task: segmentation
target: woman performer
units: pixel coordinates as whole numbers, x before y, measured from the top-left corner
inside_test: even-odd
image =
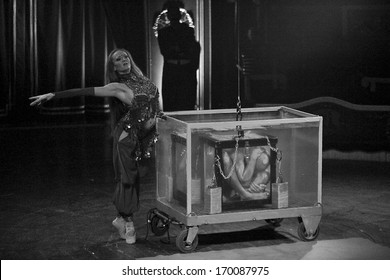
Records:
[[[108,83],[104,86],[78,89],[73,89],[30,97],[31,106],[39,106],[43,103],[56,98],[67,98],[75,96],[87,96],[110,97],[110,106],[113,141],[113,162],[115,174],[116,188],[112,199],[117,211],[117,216],[112,223],[118,231],[121,238],[125,239],[128,244],[134,244],[136,240],[136,235],[133,220],[133,215],[139,208],[139,189],[140,185],[139,178],[138,161],[144,157],[150,157],[151,147],[157,139],[155,124],[157,117],[163,117],[159,102],[159,93],[157,87],[146,77],[135,63],[129,51],[122,49],[115,49],[109,54],[106,66],[107,79]]]

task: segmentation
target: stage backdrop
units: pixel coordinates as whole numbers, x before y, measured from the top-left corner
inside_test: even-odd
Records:
[[[318,0],[314,1],[298,0],[291,1],[279,0],[266,1],[262,0],[240,1],[212,0],[212,46],[213,108],[235,108],[238,92],[243,107],[284,105],[323,116],[324,121],[323,132],[324,150],[378,152],[385,151],[387,159],[390,145],[390,2],[386,0]]]
[[[146,67],[146,57],[144,13],[144,5],[142,0],[127,1],[123,0],[110,1],[106,0],[28,0],[5,0],[0,2],[0,45],[1,73],[0,118],[3,125],[22,126],[51,120],[58,121],[80,121],[105,117],[108,110],[108,104],[106,99],[81,97],[69,99],[57,100],[47,103],[39,110],[30,108],[28,98],[33,95],[72,88],[105,85],[105,69],[106,57],[111,50],[116,47],[126,48],[132,53],[133,57],[143,71]]]

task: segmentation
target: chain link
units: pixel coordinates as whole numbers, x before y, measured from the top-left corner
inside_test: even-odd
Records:
[[[272,147],[268,136],[265,136],[267,140],[267,144],[271,150],[275,152],[276,154],[276,158],[278,166],[278,176],[276,182],[278,183],[282,183],[283,181],[282,173],[281,170],[282,152],[278,148]]]
[[[267,142],[267,144],[271,150],[277,153],[278,151],[278,149],[274,147],[271,146],[270,140],[268,136],[267,135],[263,136],[266,138]]]
[[[240,96],[238,96],[237,102],[236,107],[237,105],[236,114],[236,121],[241,121],[242,119],[241,103]]]
[[[221,166],[220,159],[218,155],[216,155],[216,157],[215,161],[219,169],[219,171],[221,175],[224,179],[229,179],[232,175],[235,170],[235,166],[237,161],[237,157],[239,144],[239,137],[236,137],[235,152],[235,154],[232,167],[228,175],[226,176],[223,171]]]
[[[230,178],[235,170],[236,162],[237,164],[237,159],[239,144],[239,137],[236,137],[235,152],[233,163],[233,164],[230,171],[226,176],[222,169],[220,161],[220,158],[217,154],[215,161],[219,169],[219,172],[224,179],[226,180]],[[277,159],[278,169],[278,175],[277,182],[279,183],[283,182],[283,179],[281,169],[282,153],[279,149],[274,147],[271,145],[269,137],[267,135],[263,137],[265,137],[267,141],[267,146],[273,151],[277,154],[276,161]],[[215,178],[215,174],[214,173],[213,179]]]

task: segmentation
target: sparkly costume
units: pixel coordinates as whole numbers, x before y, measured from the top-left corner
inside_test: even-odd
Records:
[[[150,157],[150,151],[157,138],[155,125],[148,128],[146,127],[149,120],[162,115],[159,105],[159,94],[156,86],[148,78],[131,73],[120,76],[119,82],[127,85],[134,92],[134,98],[131,105],[125,105],[125,112],[117,124],[113,134],[114,138],[113,153],[114,166],[116,181],[116,189],[114,193],[113,201],[120,216],[125,217],[131,217],[139,208],[139,185],[140,187],[138,168],[138,160]],[[129,134],[121,140],[120,137],[124,130]]]
[[[138,139],[137,148],[134,155],[137,160],[141,159],[142,157],[149,158],[151,147],[157,139],[157,136],[155,126],[149,129],[145,128],[145,123],[149,120],[158,117],[162,114],[159,104],[159,95],[157,87],[145,77],[139,77],[132,73],[120,76],[120,82],[125,84],[134,92],[134,99],[131,105],[126,105],[126,113],[119,122],[123,127],[123,129],[137,139]]]
[[[138,161],[143,158],[148,158],[153,145],[157,139],[157,136],[155,124],[149,125],[148,121],[153,120],[157,117],[162,117],[159,104],[159,93],[156,86],[147,78],[143,76],[138,76],[133,73],[119,76],[119,82],[127,85],[134,92],[134,98],[131,105],[123,104],[125,111],[116,125],[113,134],[113,160],[115,175],[116,187],[113,198],[113,202],[119,215],[125,218],[130,217],[139,209],[139,183]],[[55,92],[53,98],[67,98],[77,96],[95,96],[94,87],[88,88],[81,88]],[[126,137],[120,138],[124,130],[129,134]]]

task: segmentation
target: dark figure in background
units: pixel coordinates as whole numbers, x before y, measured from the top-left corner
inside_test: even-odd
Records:
[[[194,30],[185,23],[180,23],[181,15],[179,7],[169,7],[167,16],[170,21],[170,25],[158,31],[158,41],[161,53],[164,57],[164,61],[162,85],[163,105],[164,111],[169,111],[192,110],[196,107],[197,85],[197,81],[196,72],[199,67],[200,44],[195,40]]]
[[[123,49],[114,49],[108,57],[106,69],[108,85],[103,86],[77,89],[73,89],[30,97],[32,106],[39,106],[43,103],[55,98],[67,98],[75,96],[87,96],[110,97],[110,108],[112,124],[113,146],[113,161],[115,174],[116,188],[112,199],[117,211],[117,216],[112,223],[117,229],[121,238],[125,239],[128,244],[133,244],[137,240],[133,220],[133,215],[139,208],[139,193],[140,189],[139,172],[139,160],[143,158],[149,158],[151,148],[157,138],[155,125],[156,117],[163,117],[159,102],[159,93],[156,86],[145,76],[134,62],[130,53]]]

